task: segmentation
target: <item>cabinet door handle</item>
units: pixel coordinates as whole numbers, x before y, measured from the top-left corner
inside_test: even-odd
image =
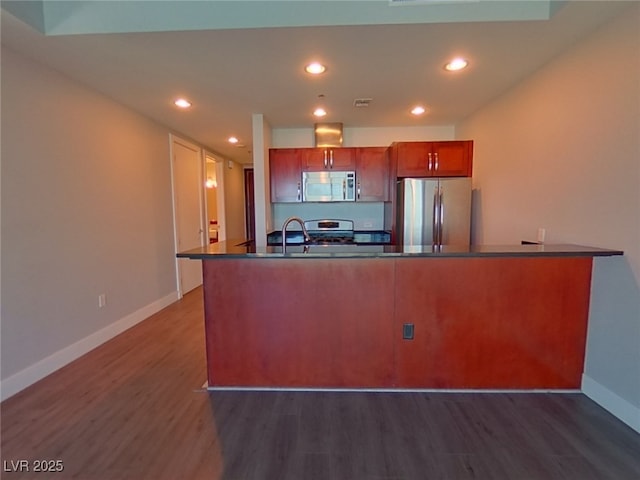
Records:
[[[435,171],[438,171],[439,169],[439,156],[437,152],[433,155],[435,155]]]
[[[428,171],[431,171],[432,169],[432,154],[430,151],[428,154]]]
[[[360,199],[361,195],[361,184],[362,183],[358,182],[357,187],[357,199]]]
[[[299,181],[297,184],[297,201],[301,201],[301,184]]]
[[[334,159],[333,150],[330,150],[330,167],[332,170],[333,166],[333,163]]]
[[[326,170],[328,163],[328,151],[325,149],[323,153],[324,157],[324,167]]]

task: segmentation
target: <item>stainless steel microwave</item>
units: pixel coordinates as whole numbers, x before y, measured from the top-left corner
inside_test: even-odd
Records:
[[[350,201],[355,201],[356,190],[355,181],[355,171],[319,171],[317,172],[303,172],[303,202],[327,202]]]

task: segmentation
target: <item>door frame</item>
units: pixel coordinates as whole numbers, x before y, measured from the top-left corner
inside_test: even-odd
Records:
[[[255,177],[255,171],[253,167],[245,166],[243,171],[244,179],[245,222],[245,236],[248,240],[252,240],[255,242]]]
[[[204,246],[205,233],[209,234],[205,230],[206,209],[204,177],[205,159],[202,147],[172,133],[169,134],[171,185],[173,217],[174,250],[177,255],[179,242],[177,198],[176,191],[176,185],[174,167],[174,159],[175,153],[174,144],[178,143],[187,148],[197,150],[199,158],[198,179],[200,187],[199,193],[200,246]],[[182,271],[179,258],[175,257],[176,285],[176,290],[179,298],[183,298],[182,283]]]
[[[218,155],[204,149],[203,154],[204,168],[206,173],[206,162],[208,158],[214,161],[216,165],[216,180],[217,184],[216,191],[216,199],[218,226],[218,241],[224,241],[226,238],[226,221],[224,174],[224,166],[225,160]],[[208,222],[209,214],[207,206],[207,202],[204,203],[204,218],[206,229],[205,234],[206,240],[208,243]],[[205,185],[203,183],[205,199],[207,194]]]

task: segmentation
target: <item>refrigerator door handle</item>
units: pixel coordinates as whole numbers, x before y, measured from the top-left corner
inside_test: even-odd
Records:
[[[439,197],[438,186],[434,187],[433,202],[432,227],[432,244],[437,246],[439,235],[439,204],[438,206]]]
[[[438,246],[442,246],[443,241],[444,219],[444,192],[442,186],[439,189],[439,219],[438,224],[439,222],[438,233]]]

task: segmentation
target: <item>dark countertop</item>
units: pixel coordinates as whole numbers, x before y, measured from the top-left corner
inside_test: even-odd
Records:
[[[623,255],[623,251],[568,244],[484,245],[460,246],[444,246],[437,250],[429,246],[377,245],[351,246],[326,248],[322,246],[311,246],[306,248],[299,245],[288,246],[285,256],[280,246],[256,247],[252,245],[246,245],[246,240],[240,239],[220,242],[176,254],[179,258],[202,259],[255,258],[343,258],[408,257],[589,257]]]

